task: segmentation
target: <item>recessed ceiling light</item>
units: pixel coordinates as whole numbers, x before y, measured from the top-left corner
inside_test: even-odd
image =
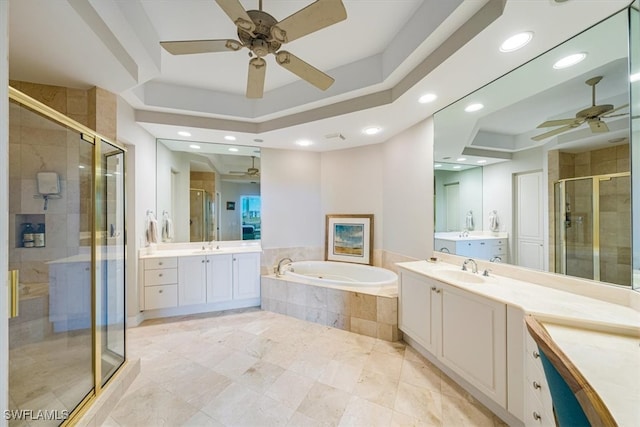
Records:
[[[185,137],[190,137],[191,135],[191,133],[186,131],[177,131],[178,135]]]
[[[473,112],[481,110],[483,107],[484,109],[484,105],[480,103],[475,103],[467,106],[465,109],[466,112]]]
[[[194,149],[198,149],[202,148],[200,146],[195,144],[193,144],[189,145],[190,148]]]
[[[441,168],[442,166],[442,164],[434,164],[434,167],[437,168]]]
[[[630,82],[633,82],[640,81],[640,72],[630,75]]]
[[[500,51],[506,53],[515,51],[523,47],[531,41],[533,37],[533,32],[529,31],[516,34],[510,37],[503,42],[499,48]]]
[[[381,128],[373,126],[374,127],[370,127],[363,129],[363,133],[364,133],[367,135],[374,135],[379,133],[380,131],[381,133]]]
[[[312,141],[304,139],[296,141],[296,143],[297,145],[305,147],[308,146],[312,145],[313,143]]]
[[[224,136],[224,139],[228,141],[235,141],[236,139],[236,137],[231,135],[228,135]]]
[[[238,152],[239,150],[239,149],[234,147],[230,147],[228,150],[228,151],[233,152]]]
[[[463,162],[467,160],[466,158],[462,157],[458,158],[457,157],[456,161]]]
[[[586,58],[587,54],[583,52],[569,55],[557,61],[553,66],[554,69],[563,69],[577,64],[582,61]]]
[[[418,102],[422,104],[433,102],[438,97],[434,94],[432,93],[428,93],[423,95],[419,98]]]
[[[456,165],[451,168],[455,169],[461,169],[461,166],[460,165]]]
[[[482,164],[487,163],[487,160],[478,160],[477,162],[478,164]]]

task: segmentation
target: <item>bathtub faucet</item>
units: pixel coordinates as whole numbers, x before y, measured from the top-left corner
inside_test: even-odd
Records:
[[[292,262],[293,262],[291,258],[285,257],[279,261],[275,271],[276,276],[279,277],[283,275],[284,273],[283,269],[288,263],[289,267]]]

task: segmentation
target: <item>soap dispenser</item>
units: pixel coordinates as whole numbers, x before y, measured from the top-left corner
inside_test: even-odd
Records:
[[[37,229],[34,234],[34,246],[37,247],[45,247],[45,224],[43,223],[39,223]]]
[[[23,223],[22,226],[23,226],[22,237],[22,246],[26,248],[30,248],[34,247],[35,243],[34,242],[34,231],[33,227],[31,223]]]

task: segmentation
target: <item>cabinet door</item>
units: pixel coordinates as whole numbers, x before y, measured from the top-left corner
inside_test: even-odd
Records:
[[[400,270],[399,275],[399,328],[405,333],[429,351],[435,354],[435,337],[433,333],[433,329],[431,308],[433,291],[431,285],[425,277],[406,271]]]
[[[232,258],[232,254],[225,254],[223,255],[213,255],[207,257],[207,302],[219,302],[232,300],[233,279]]]
[[[499,404],[506,408],[506,305],[459,289],[445,284],[439,284],[442,290],[441,294],[441,340],[438,357],[457,373]]]
[[[237,299],[260,298],[260,257],[258,253],[233,254],[233,299]]]
[[[188,257],[180,257],[178,263],[178,305],[181,306],[204,303],[206,302],[206,256],[190,256]]]

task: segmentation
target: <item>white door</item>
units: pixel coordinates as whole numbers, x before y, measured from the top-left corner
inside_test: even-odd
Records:
[[[232,262],[232,254],[223,254],[221,255],[212,255],[207,257],[210,261],[207,265],[207,302],[220,302],[232,300],[233,279]]]
[[[242,254],[233,254],[233,274],[234,278],[233,289],[233,299],[237,299],[260,298],[260,258],[258,253],[246,253]]]
[[[178,257],[178,305],[181,306],[204,303],[206,302],[206,268],[207,258],[204,256],[191,256],[187,257]]]
[[[426,349],[433,353],[436,353],[435,344],[435,338],[433,333],[431,305],[432,295],[432,287],[424,277],[400,269],[399,280],[399,328]]]
[[[441,340],[438,357],[455,371],[502,406],[506,406],[506,305],[444,284],[439,284],[441,299]]]
[[[516,199],[516,217],[515,231],[516,265],[540,270],[544,270],[544,257],[543,202],[544,193],[543,186],[542,171],[527,173],[515,175]]]

